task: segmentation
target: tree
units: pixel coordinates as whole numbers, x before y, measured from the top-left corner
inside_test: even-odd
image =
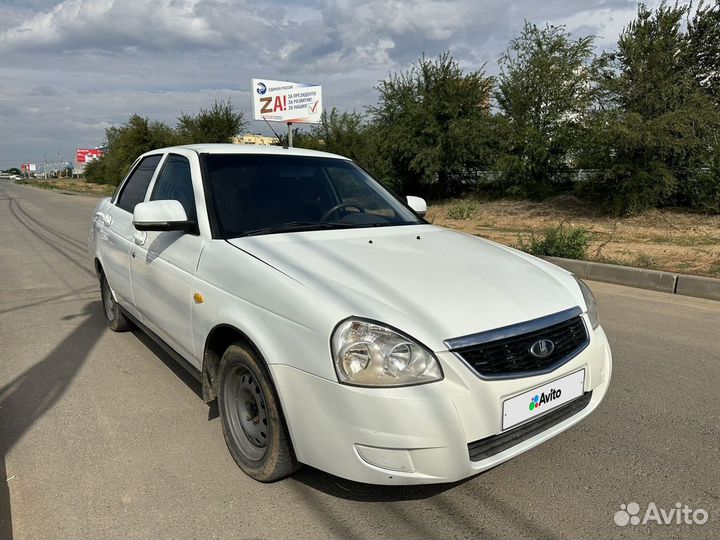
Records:
[[[568,171],[596,92],[595,78],[597,67],[592,51],[593,37],[583,37],[573,41],[564,27],[548,25],[542,28],[526,21],[522,30],[499,60],[500,74],[495,98],[501,113],[499,130],[502,143],[502,156],[496,164],[502,184],[508,192],[541,199],[553,192],[564,173]]]
[[[603,83],[607,93],[607,107],[598,111],[592,124],[594,133],[587,139],[595,148],[588,154],[598,173],[591,183],[589,191],[616,213],[628,214],[667,204],[699,205],[708,189],[708,168],[718,147],[712,141],[720,125],[718,109],[697,78],[698,66],[692,62],[691,42],[680,28],[689,7],[663,4],[654,11],[641,4],[638,8],[637,18],[624,29],[619,39],[617,52],[609,56],[611,63]]]
[[[195,115],[181,114],[178,120],[177,127],[178,139],[183,144],[206,143],[230,143],[232,137],[237,135],[244,128],[245,124],[242,112],[236,111],[231,101],[215,101],[209,109],[200,109],[199,113]]]
[[[701,0],[695,12],[687,18],[687,40],[686,61],[698,85],[711,95],[717,105],[720,101],[720,0],[707,4]]]
[[[116,185],[120,183],[137,157],[146,152],[156,149],[174,145],[178,143],[177,135],[172,128],[161,122],[151,121],[136,114],[130,117],[126,123],[120,126],[114,126],[106,129],[106,140],[107,152],[99,158],[87,164],[84,174],[86,180],[91,182],[112,184]]]
[[[393,75],[378,85],[379,103],[370,109],[374,125],[373,140],[382,141],[378,162],[387,164],[388,172],[394,179],[393,184],[400,192],[436,196],[447,196],[459,193],[482,167],[486,167],[492,154],[489,103],[492,81],[481,69],[465,74],[447,51],[433,61],[423,57],[406,72]]]
[[[690,68],[697,84],[713,101],[716,112],[720,106],[720,0],[711,1],[707,4],[701,0],[691,19],[687,19],[687,64]],[[720,214],[720,128],[715,126],[706,143],[710,150],[710,157],[694,178],[690,180],[683,198],[690,204],[704,210]]]
[[[316,148],[348,157],[356,161],[362,162],[366,149],[365,137],[367,126],[362,115],[356,112],[339,112],[334,106],[328,115],[327,110],[322,113],[320,123],[313,126],[310,132],[311,137],[315,142]]]

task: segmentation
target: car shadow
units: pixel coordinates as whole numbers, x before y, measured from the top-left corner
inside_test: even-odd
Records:
[[[362,537],[367,530],[361,522],[346,519],[338,513],[332,500],[325,499],[322,494],[359,503],[384,503],[381,510],[409,531],[406,536],[423,538],[444,537],[448,532],[443,521],[423,518],[423,508],[430,510],[428,515],[439,510],[469,537],[488,537],[493,535],[486,522],[486,515],[498,516],[522,531],[521,535],[536,538],[554,538],[557,533],[539,523],[525,512],[523,508],[497,497],[484,487],[482,482],[472,482],[495,468],[454,483],[401,486],[371,485],[345,480],[307,466],[285,481],[289,486],[315,515],[318,521],[324,523],[339,537]],[[473,500],[473,507],[470,513],[466,503],[468,499]],[[412,508],[401,503],[412,501]],[[368,512],[374,512],[375,507],[370,505]],[[458,494],[449,494],[455,490],[463,492]]]
[[[106,327],[99,302],[89,302],[82,307],[80,312],[63,318],[67,320],[79,319],[77,326],[41,360],[0,388],[0,484],[0,538],[13,538],[9,487],[6,474],[5,457],[8,453],[23,436],[45,413],[51,409],[62,396],[88,357],[91,351],[104,332]]]
[[[469,481],[472,477],[451,483],[414,485],[400,485],[396,486],[367,484],[344,479],[319,470],[309,466],[305,466],[289,479],[331,496],[355,502],[389,502],[427,499],[452,489]]]
[[[188,388],[202,400],[202,384],[186,370],[161,347],[141,329],[136,328],[132,330],[133,335],[141,342],[171,371],[181,380],[185,383]]]
[[[132,332],[139,341],[140,341],[174,374],[200,399],[203,400],[202,387],[200,382],[185,369],[161,347],[141,329],[136,328]],[[217,401],[213,399],[208,405],[208,422],[219,417],[219,411],[217,405]]]

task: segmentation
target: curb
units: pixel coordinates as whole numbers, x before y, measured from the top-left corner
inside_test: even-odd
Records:
[[[674,294],[716,300],[720,300],[720,279],[695,276],[624,266],[555,257],[542,257],[545,259],[571,272],[581,279],[585,279],[635,287]]]

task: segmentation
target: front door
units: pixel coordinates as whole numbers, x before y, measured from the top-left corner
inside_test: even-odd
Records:
[[[100,233],[104,239],[100,244],[100,252],[105,276],[118,302],[133,315],[137,316],[134,304],[130,279],[130,261],[135,230],[132,224],[134,207],[138,203],[143,201],[152,178],[162,155],[152,155],[142,159],[137,165],[124,183],[116,199],[103,216],[99,216],[100,222]]]
[[[191,232],[175,231],[151,231],[139,232],[132,248],[131,266],[133,294],[136,306],[145,324],[179,353],[198,367],[192,339],[191,320],[194,293],[192,286],[199,258],[205,242],[197,228]],[[197,222],[197,211],[190,163],[188,158],[181,155],[169,154],[152,188],[149,200],[177,200],[183,205],[188,219]]]

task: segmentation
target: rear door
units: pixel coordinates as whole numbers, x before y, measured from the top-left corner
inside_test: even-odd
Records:
[[[153,231],[139,232],[134,243],[131,260],[131,273],[133,293],[135,304],[145,324],[184,357],[200,368],[196,360],[192,337],[191,319],[194,291],[192,287],[201,251],[208,240],[207,223],[198,220],[198,212],[204,214],[202,207],[198,208],[198,193],[202,193],[199,164],[195,153],[178,150],[166,157],[146,200],[177,200],[182,204],[188,219],[197,223],[193,231]]]
[[[133,235],[136,231],[132,224],[134,207],[145,198],[147,190],[161,160],[163,154],[157,154],[144,157],[138,163],[122,185],[112,204],[101,220],[101,228],[104,232],[103,236],[104,240],[100,248],[104,272],[117,301],[132,314],[137,316],[132,292],[130,270],[131,249],[134,245]]]

